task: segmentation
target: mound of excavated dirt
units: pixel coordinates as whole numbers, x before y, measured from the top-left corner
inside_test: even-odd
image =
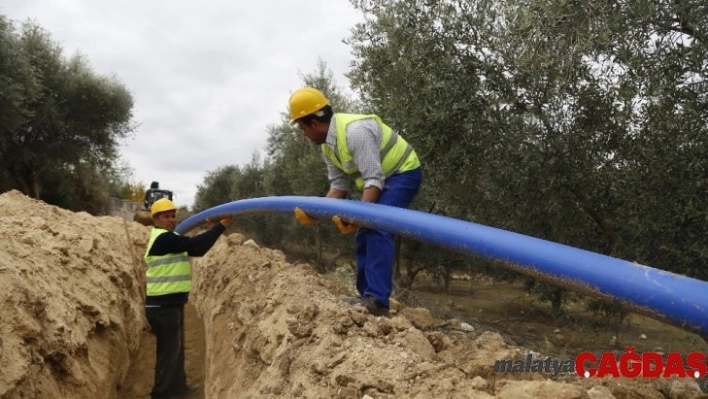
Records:
[[[438,398],[604,398],[663,397],[678,398],[702,396],[694,380],[658,380],[654,381],[593,379],[581,380],[576,375],[566,376],[566,382],[549,380],[545,374],[498,374],[493,371],[494,360],[524,358],[526,352],[505,342],[499,334],[491,332],[473,332],[460,328],[435,329],[439,325],[460,326],[460,322],[435,320],[423,308],[404,308],[391,318],[371,316],[360,308],[342,303],[335,294],[339,287],[331,280],[316,274],[310,266],[287,264],[283,252],[261,248],[235,233],[218,242],[209,254],[199,261],[194,298],[198,312],[202,313],[206,337],[206,398],[293,397],[318,398]]]
[[[131,238],[130,247],[122,219],[113,217],[97,218],[85,213],[74,213],[30,199],[16,191],[0,194],[0,329],[0,398],[107,398],[116,397],[140,342],[144,321],[142,294],[142,280],[138,271],[140,260],[132,255],[132,251],[146,244],[147,228],[132,222],[128,229]]]
[[[500,374],[493,371],[494,360],[524,358],[526,351],[506,343],[499,334],[471,330],[458,322],[436,320],[423,308],[403,308],[389,318],[368,316],[362,309],[340,302],[336,294],[342,287],[305,265],[288,265],[282,252],[261,248],[236,233],[220,239],[208,255],[194,262],[195,286],[191,299],[203,321],[205,398],[294,397],[317,398],[536,398],[630,398],[637,397],[670,398],[701,397],[694,380],[581,380],[573,375],[554,380],[545,374]],[[0,194],[0,326],[0,398],[121,398],[150,386],[150,360],[138,348],[150,344],[144,333],[142,258],[150,228],[113,217],[96,218],[86,214],[69,212],[27,198],[16,192]],[[144,375],[146,380],[125,382],[130,367],[132,377]]]

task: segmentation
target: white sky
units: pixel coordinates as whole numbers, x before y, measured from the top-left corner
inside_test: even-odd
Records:
[[[280,122],[280,113],[286,111],[289,94],[302,85],[299,73],[315,72],[318,56],[327,63],[339,85],[348,89],[349,83],[345,76],[353,59],[349,47],[341,41],[350,35],[350,29],[363,18],[346,0],[283,0],[247,1],[121,0],[2,0],[0,12],[17,23],[31,19],[47,30],[63,48],[66,56],[82,52],[98,74],[117,76],[134,95],[134,120],[140,125],[133,138],[126,140],[121,147],[122,157],[134,171],[134,180],[149,185],[152,180],[160,181],[160,187],[174,190],[178,205],[192,205],[198,184],[202,182],[207,172],[228,164],[244,164],[250,161],[253,153],[264,149],[267,136],[266,125]]]

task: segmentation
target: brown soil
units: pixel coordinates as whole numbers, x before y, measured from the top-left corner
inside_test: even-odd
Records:
[[[260,247],[236,233],[221,238],[207,256],[194,262],[194,288],[187,314],[187,371],[191,382],[203,384],[205,398],[305,397],[310,398],[493,398],[553,397],[564,398],[703,397],[694,379],[631,380],[581,379],[574,375],[557,378],[544,374],[503,374],[493,372],[494,360],[523,358],[531,346],[519,346],[467,318],[476,328],[472,331],[459,321],[435,318],[425,307],[398,307],[390,318],[370,316],[360,308],[341,303],[337,296],[347,290],[342,278],[317,275],[309,264],[289,265],[281,252]],[[0,342],[0,398],[147,398],[151,386],[155,342],[147,330],[143,310],[142,256],[150,228],[115,217],[96,218],[84,213],[76,214],[29,199],[14,191],[0,195],[0,293],[4,305],[0,311],[3,329]]]
[[[466,280],[454,280],[448,291],[430,279],[423,278],[418,281],[414,289],[414,296],[440,317],[456,317],[501,333],[509,340],[530,349],[558,357],[575,355],[586,350],[620,351],[633,346],[637,352],[655,351],[660,352],[680,352],[685,354],[696,351],[708,353],[708,343],[698,335],[668,324],[638,314],[626,314],[621,318],[617,315],[604,315],[588,311],[588,299],[575,297],[563,306],[563,313],[557,317],[552,317],[550,304],[541,302],[527,292],[521,284],[500,283],[485,276],[466,276]]]

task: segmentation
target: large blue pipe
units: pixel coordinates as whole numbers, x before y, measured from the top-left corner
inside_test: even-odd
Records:
[[[268,213],[285,213],[293,216],[294,207],[302,208],[307,214],[327,222],[335,215],[351,220],[357,225],[384,231],[469,254],[478,254],[504,261],[503,266],[530,276],[604,300],[614,302],[633,312],[640,313],[697,333],[704,337],[708,336],[708,283],[635,263],[564,245],[495,228],[423,212],[357,201],[314,197],[283,196],[240,200],[215,207],[192,216],[178,225],[176,231],[183,234],[204,223],[206,218],[218,218],[241,214]]]

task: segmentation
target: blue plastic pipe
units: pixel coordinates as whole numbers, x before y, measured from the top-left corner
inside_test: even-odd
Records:
[[[603,300],[615,303],[630,311],[643,314],[699,334],[704,337],[708,336],[708,282],[702,281],[596,253],[495,228],[423,212],[357,201],[316,197],[283,196],[240,200],[215,207],[192,216],[178,225],[176,231],[183,234],[204,223],[206,218],[216,219],[241,214],[272,213],[284,213],[294,218],[293,209],[298,206],[309,215],[330,223],[331,216],[338,215],[360,226],[384,231],[465,253],[482,255],[502,261],[503,266],[529,276]]]

